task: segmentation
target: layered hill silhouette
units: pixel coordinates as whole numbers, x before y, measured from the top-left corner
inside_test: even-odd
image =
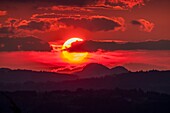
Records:
[[[107,67],[101,64],[95,63],[91,63],[89,64],[88,64],[84,67],[82,71],[76,72],[74,74],[79,76],[81,78],[97,77],[105,76],[106,75],[117,74],[128,73],[129,71],[125,68],[121,66],[118,66],[110,69]]]
[[[155,91],[159,92],[170,93],[170,75],[170,71],[164,71],[151,70],[151,71],[142,72],[144,71],[137,72],[132,72],[110,76],[111,75],[107,76],[98,78],[91,78],[78,80],[66,82],[59,83],[61,84],[59,85],[64,84],[63,87],[63,88],[74,89],[74,90],[78,88],[91,89],[112,89],[116,88],[131,89],[138,89],[140,88],[147,91]]]
[[[88,89],[113,89],[117,88],[128,89],[142,89],[146,91],[154,91],[164,93],[169,93],[170,95],[170,71],[157,71],[155,70],[143,72],[144,71],[136,72],[131,72],[119,74],[115,75],[114,73],[110,75],[106,76],[87,78],[77,78],[77,76],[65,74],[61,74],[44,72],[37,72],[18,70],[0,69],[0,89],[1,91],[5,90],[9,91],[24,90],[48,91],[59,90],[75,90],[79,88]],[[109,70],[109,69],[105,67],[105,68],[101,65],[96,65],[102,70]],[[89,68],[85,68],[86,71]],[[91,75],[86,75],[89,76]],[[26,81],[31,81],[29,82]]]
[[[33,37],[29,37],[15,38],[4,37],[0,37],[0,52],[7,51],[51,51],[51,47],[50,47],[49,43],[46,42],[37,38]]]
[[[105,66],[101,64],[92,63],[85,66],[82,71],[71,74],[64,74],[52,72],[43,72],[39,71],[23,70],[17,69],[19,70],[13,70],[6,68],[0,68],[0,83],[16,83],[33,82],[59,82],[67,80],[74,80],[80,78],[86,78],[99,77],[111,74],[117,74],[126,73],[129,71],[122,67],[121,66],[110,69]]]
[[[41,92],[31,91],[26,91],[4,92],[0,92],[0,98],[1,102],[0,103],[1,113],[168,113],[170,112],[169,105],[170,99],[170,95],[154,92],[146,92],[140,89],[124,90],[120,89],[110,90],[91,90],[79,89],[75,91],[66,91],[68,90],[62,91]]]
[[[42,82],[60,82],[66,80],[73,80],[78,78],[77,76],[69,74],[63,74],[51,72],[42,72],[27,70],[13,70],[6,68],[0,68],[0,83],[18,83],[33,82],[37,82],[35,83]]]

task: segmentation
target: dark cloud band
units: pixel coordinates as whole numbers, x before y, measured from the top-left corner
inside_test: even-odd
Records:
[[[82,28],[86,29],[90,31],[104,31],[115,30],[116,27],[121,27],[120,23],[117,22],[113,19],[102,17],[92,17],[90,18],[62,18],[58,20],[59,22],[63,23],[68,26],[72,26],[76,28]]]
[[[76,42],[72,43],[72,46],[65,51],[74,52],[95,52],[99,50],[107,51],[122,50],[170,50],[170,40],[161,40],[159,41],[154,41],[138,42],[130,42],[124,43],[108,42],[102,42],[92,41]]]

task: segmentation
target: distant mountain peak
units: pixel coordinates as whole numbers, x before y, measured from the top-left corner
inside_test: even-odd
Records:
[[[121,66],[117,66],[113,68],[111,68],[112,73],[117,74],[128,73],[129,72],[125,67]]]
[[[101,64],[97,63],[89,63],[91,64],[87,64],[83,69],[83,71],[95,69],[108,70],[109,70],[109,68]]]
[[[79,76],[80,77],[86,78],[93,77],[99,77],[107,75],[119,74],[124,73],[128,73],[129,71],[125,68],[122,66],[118,66],[111,69],[110,69],[102,64],[94,63],[89,63],[91,64],[87,64],[83,69],[84,70],[74,73],[74,74]]]

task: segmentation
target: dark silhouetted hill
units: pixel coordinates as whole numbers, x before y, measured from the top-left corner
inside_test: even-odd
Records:
[[[5,92],[0,93],[0,101],[1,99],[0,105],[0,109],[2,113],[169,113],[170,111],[169,107],[170,99],[170,95],[157,93],[158,92],[144,92],[143,90],[139,89],[124,90],[120,89],[110,90],[90,90],[78,89],[75,91],[61,91],[43,92],[27,91]],[[8,98],[12,101],[13,105],[11,108],[11,102]],[[8,96],[4,96],[4,94],[6,95]],[[12,109],[14,108],[15,110]]]
[[[6,68],[0,68],[0,83],[17,83],[34,82],[49,82],[49,81],[53,82],[57,82],[67,80],[72,80],[77,79],[77,76],[68,74],[62,74],[50,72],[42,72],[27,70],[13,70]]]
[[[29,74],[24,74],[26,72],[23,72],[23,76],[19,76],[18,78],[14,76],[12,78],[12,75],[5,79],[3,77],[1,72],[0,76],[1,74],[0,85],[0,90],[14,91],[17,90],[32,90],[43,91],[62,90],[74,90],[78,88],[89,89],[112,89],[116,88],[129,89],[138,89],[140,88],[146,91],[155,91],[159,92],[168,93],[170,94],[170,71],[150,71],[144,72],[140,71],[142,72],[132,72],[121,74],[110,76],[111,75],[106,76],[82,79],[76,79],[72,76],[70,76],[67,80],[63,75],[60,76],[52,76],[46,72],[43,77],[42,75],[44,74],[38,76],[34,76],[34,81],[40,81],[38,82],[31,82],[19,83],[21,82],[15,83],[11,83],[12,81],[17,81],[17,79],[21,81],[23,77],[24,81],[25,79],[29,80]],[[9,80],[11,80],[11,82],[7,83],[8,79]],[[62,78],[62,76],[63,76],[63,80],[58,78],[60,77]],[[50,81],[48,82],[39,82],[41,81]],[[53,81],[55,81],[56,78],[56,82]],[[5,82],[7,82],[6,83],[2,83]],[[56,75],[58,74],[53,74]],[[54,82],[50,82],[51,81],[52,81]]]
[[[129,72],[125,67],[121,66],[116,66],[118,67],[115,67],[111,69],[110,69],[112,74],[119,74],[128,73]]]
[[[125,68],[121,66],[113,67],[115,68],[110,69],[107,67],[101,64],[95,63],[92,63],[88,64],[84,67],[82,71],[76,72],[74,74],[79,76],[81,78],[97,77],[99,77],[112,74],[117,74],[128,73],[129,71]]]
[[[89,40],[91,41],[77,42],[71,44],[73,45],[69,48],[67,50],[71,52],[81,52],[83,51],[94,52],[100,49],[107,51],[120,50],[170,50],[170,40],[165,40],[153,41],[137,42],[128,42],[124,43],[110,42],[103,42],[93,41]]]
[[[1,37],[0,40],[0,52],[5,51],[51,51],[51,49],[50,45],[46,42],[37,38],[33,37],[29,37],[15,38]]]
[[[120,88],[127,89],[140,88],[144,90],[150,91],[154,91],[170,93],[170,75],[170,71],[158,71],[152,70],[154,71],[140,72],[131,72],[117,75],[111,76],[107,76],[98,78],[94,78],[84,79],[74,81],[66,82],[62,83],[66,85],[67,86],[62,88],[74,89],[78,88],[93,89],[113,89],[117,87]]]

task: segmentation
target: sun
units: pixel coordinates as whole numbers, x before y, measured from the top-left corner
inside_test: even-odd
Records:
[[[86,57],[87,57],[88,53],[89,52],[69,52],[64,49],[70,48],[72,43],[75,42],[79,41],[83,41],[83,39],[79,38],[71,38],[66,41],[65,42],[62,46],[62,51],[63,49],[62,54],[63,58],[68,60],[70,62],[75,63],[79,63],[83,62]]]

